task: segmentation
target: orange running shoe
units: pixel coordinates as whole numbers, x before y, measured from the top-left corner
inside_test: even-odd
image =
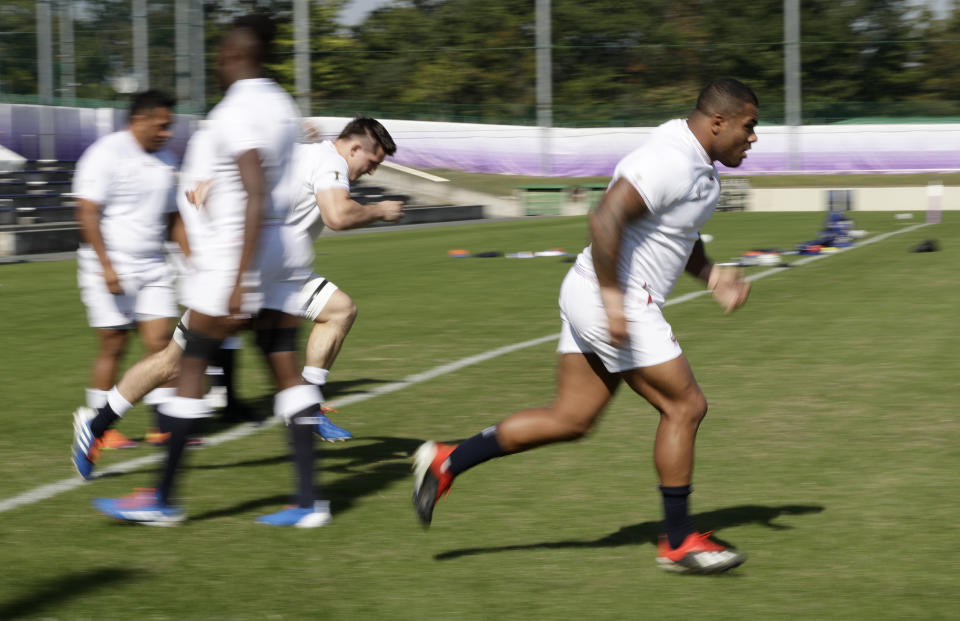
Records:
[[[149,430],[146,434],[145,441],[152,446],[165,446],[171,434],[168,432],[162,432],[155,428]],[[205,445],[206,443],[205,439],[201,437],[194,437],[192,436],[187,439],[186,447],[199,447]]]
[[[151,446],[161,446],[165,444],[169,438],[170,434],[169,432],[166,433],[159,431],[159,429],[152,428],[146,433],[144,441]]]
[[[111,449],[123,449],[136,448],[138,443],[130,439],[120,432],[114,429],[107,429],[97,441],[99,448],[104,450]]]
[[[662,534],[659,539],[657,562],[662,570],[685,573],[708,574],[719,573],[729,570],[738,566],[746,560],[745,556],[733,549],[725,547],[711,540],[712,530],[702,534],[695,532],[689,535],[678,548],[672,548],[666,536]]]
[[[429,526],[432,520],[432,515],[435,504],[442,496],[448,493],[454,479],[454,475],[444,468],[444,463],[457,446],[428,441],[421,445],[415,453],[413,467],[415,479],[414,484],[413,501],[418,517],[425,526]]]

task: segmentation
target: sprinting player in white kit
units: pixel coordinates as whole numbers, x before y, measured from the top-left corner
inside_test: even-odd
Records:
[[[370,117],[358,117],[347,124],[334,141],[296,145],[291,179],[294,204],[290,220],[297,228],[307,232],[315,241],[325,226],[338,231],[363,226],[379,220],[396,221],[403,216],[403,202],[391,200],[363,206],[349,197],[350,183],[367,174],[373,174],[385,157],[396,153],[396,144],[382,124]],[[303,291],[303,316],[314,322],[307,344],[302,375],[307,381],[321,387],[326,383],[329,371],[356,317],[357,309],[352,299],[335,285],[317,274],[313,274]],[[317,428],[321,436],[336,437],[337,429],[326,429],[321,425]],[[345,429],[338,430],[351,437]]]
[[[590,430],[622,380],[661,413],[653,451],[663,502],[665,532],[658,545],[658,565],[665,570],[696,573],[720,573],[742,564],[744,556],[695,531],[688,513],[695,436],[708,407],[687,360],[662,313],[663,303],[684,271],[703,281],[727,313],[745,303],[750,290],[740,271],[714,266],[707,258],[698,232],[711,216],[720,194],[720,182],[714,160],[730,167],[738,167],[757,138],[758,102],[753,90],[728,77],[711,83],[701,92],[690,118],[673,120],[658,127],[645,144],[619,162],[604,198],[590,218],[591,244],[579,256],[562,284],[560,295],[562,330],[559,343],[557,390],[554,402],[547,408],[520,411],[456,446],[427,442],[415,454],[414,506],[423,524],[430,524],[435,504],[449,490],[456,475],[487,460],[548,444],[581,438]]]
[[[157,488],[118,499],[97,499],[94,505],[108,516],[132,522],[165,525],[185,520],[184,511],[170,503],[186,440],[196,420],[211,414],[203,398],[203,374],[209,360],[224,340],[253,319],[257,342],[268,360],[277,388],[273,412],[290,426],[297,478],[297,506],[257,519],[271,525],[317,527],[330,521],[329,504],[315,499],[313,467],[313,425],[323,397],[315,386],[301,382],[296,347],[300,289],[309,273],[303,267],[313,254],[309,238],[285,222],[292,202],[284,180],[299,132],[300,118],[292,98],[271,80],[262,77],[262,68],[276,29],[268,18],[261,15],[238,18],[222,40],[217,66],[227,93],[210,113],[208,131],[200,135],[212,143],[215,176],[201,209],[184,210],[194,269],[184,289],[184,302],[190,313],[176,396],[160,407],[169,433],[167,460]]]
[[[83,241],[78,251],[78,281],[90,325],[98,331],[99,347],[92,369],[91,386],[87,390],[87,407],[94,409],[105,404],[107,392],[115,381],[119,363],[126,349],[130,329],[137,328],[146,353],[160,352],[169,342],[173,319],[178,315],[172,273],[166,262],[164,242],[169,234],[186,243],[174,200],[176,164],[173,154],[163,148],[171,136],[173,99],[158,90],[137,93],[130,103],[128,128],[102,137],[89,146],[78,160],[73,181],[73,192],[78,200],[77,217]],[[99,432],[97,446],[104,448],[125,448],[137,445],[115,429],[105,434],[105,429]]]
[[[401,201],[384,201],[370,205],[361,205],[349,197],[349,182],[373,173],[386,156],[396,153],[396,145],[386,129],[376,119],[360,117],[348,123],[334,141],[296,145],[294,153],[294,163],[289,169],[289,181],[294,202],[288,218],[289,223],[315,240],[326,225],[335,230],[356,228],[378,220],[395,221],[404,215]],[[357,315],[357,306],[347,294],[321,276],[312,274],[301,290],[300,315],[314,322],[307,344],[303,378],[320,387],[325,384],[329,371]],[[131,367],[109,394],[107,402],[94,413],[84,413],[84,418],[92,418],[97,429],[109,427],[155,387],[176,379],[185,343],[184,334],[190,323],[188,312],[178,326],[167,348]],[[177,197],[184,214],[201,213],[214,174],[212,144],[205,136],[206,128],[202,126],[190,140],[181,173],[181,187],[187,189]],[[81,448],[84,430],[81,425],[74,441],[74,464],[81,476],[92,479],[97,454],[84,454]],[[319,413],[316,429],[321,438],[328,441],[341,441],[353,437],[348,431],[332,423],[326,415]],[[312,256],[303,267],[312,270]]]

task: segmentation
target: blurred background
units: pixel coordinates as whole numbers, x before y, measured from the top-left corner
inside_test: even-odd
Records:
[[[213,72],[217,38],[233,16],[258,9],[270,9],[280,24],[276,57],[270,67],[281,84],[297,95],[306,115],[350,116],[359,111],[387,118],[590,127],[653,124],[687,112],[693,94],[714,76],[731,75],[748,79],[760,96],[765,123],[827,123],[884,119],[910,120],[960,117],[960,18],[954,0],[746,0],[741,2],[649,0],[640,3],[617,0],[340,0],[279,2],[176,0],[5,0],[0,7],[0,102],[90,106],[120,105],[126,93],[150,87],[176,93],[182,113],[203,113],[221,97]]]

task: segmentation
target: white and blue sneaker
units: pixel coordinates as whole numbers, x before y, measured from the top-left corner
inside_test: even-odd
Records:
[[[315,528],[328,524],[332,518],[329,508],[329,501],[315,501],[314,506],[305,508],[296,506],[287,507],[278,512],[262,516],[256,519],[256,523],[278,526],[292,526],[300,528]]]
[[[316,433],[320,436],[322,440],[330,442],[336,442],[345,441],[353,437],[349,431],[335,424],[321,411],[317,416],[318,421],[315,428]]]
[[[96,440],[90,428],[90,423],[97,414],[93,409],[86,407],[80,407],[73,413],[74,425],[74,435],[71,456],[74,467],[83,479],[88,480],[93,479],[93,472],[99,453]]]
[[[159,500],[156,490],[147,488],[141,488],[126,496],[117,499],[109,498],[98,498],[93,500],[93,504],[100,512],[109,517],[123,521],[132,522],[155,526],[170,526],[178,524],[184,521],[186,517],[182,509],[165,504]]]

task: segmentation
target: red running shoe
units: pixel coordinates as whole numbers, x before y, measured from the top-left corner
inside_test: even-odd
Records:
[[[659,540],[657,562],[660,568],[667,571],[702,574],[720,573],[736,567],[743,563],[747,558],[735,550],[718,544],[710,539],[713,531],[709,531],[703,534],[695,532],[689,535],[678,548],[671,548],[666,535],[661,535]]]
[[[428,441],[421,445],[415,453],[413,467],[415,479],[414,484],[413,501],[417,515],[425,527],[429,526],[432,520],[432,515],[435,504],[442,496],[449,492],[454,476],[444,468],[444,463],[457,445],[440,444],[433,441]]]

